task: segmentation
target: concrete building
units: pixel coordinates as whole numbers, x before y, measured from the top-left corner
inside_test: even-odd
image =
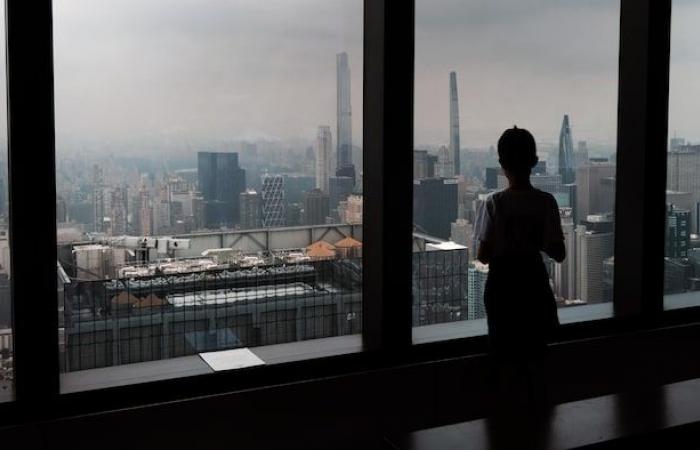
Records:
[[[125,185],[113,189],[111,193],[110,211],[110,224],[111,228],[109,231],[112,236],[115,236],[127,234],[128,228],[128,190]]]
[[[414,156],[414,166],[413,175],[414,179],[428,178],[429,171],[428,168],[428,157],[429,155],[427,150],[414,150],[413,154]]]
[[[468,220],[459,218],[451,224],[450,240],[458,244],[462,245],[466,247],[471,247],[473,238],[473,226]]]
[[[317,225],[324,224],[330,213],[329,202],[329,196],[320,189],[313,189],[305,194],[304,205],[304,223],[307,225]]]
[[[574,169],[577,169],[586,165],[589,159],[589,155],[587,143],[586,141],[578,141],[576,150],[574,153]]]
[[[318,130],[316,148],[316,168],[315,172],[316,180],[316,188],[321,190],[327,194],[329,191],[329,180],[331,172],[331,162],[332,140],[331,132],[329,126],[319,126]]]
[[[590,159],[588,163],[576,170],[576,208],[575,212],[577,220],[581,221],[589,215],[594,214],[611,213],[614,205],[614,198],[609,198],[610,188],[604,186],[604,179],[607,179],[606,183],[610,183],[610,178],[615,178],[616,167],[604,159],[602,160]]]
[[[362,224],[363,214],[363,196],[359,195],[350,195],[346,201],[341,201],[339,205],[339,217],[341,223],[358,224]]]
[[[352,194],[354,185],[352,177],[340,176],[334,176],[329,178],[329,188],[328,192],[329,196],[329,203],[330,213],[334,218],[338,219],[338,214],[337,210],[338,206],[341,201],[346,201],[348,197]]]
[[[246,191],[240,194],[241,216],[240,225],[242,229],[252,229],[262,227],[261,214],[261,197],[259,193],[252,189],[247,189]]]
[[[151,204],[150,192],[142,185],[137,196],[138,206],[137,210],[138,212],[138,219],[137,234],[144,236],[149,236],[154,234],[153,213],[153,208]]]
[[[437,160],[437,166],[434,174],[438,177],[447,178],[454,176],[454,158],[452,154],[447,146],[441,146],[438,151]]]

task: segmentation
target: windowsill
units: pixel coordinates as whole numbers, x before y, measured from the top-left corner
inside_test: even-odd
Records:
[[[61,394],[72,393],[201,375],[216,372],[198,355],[170,359],[130,364],[65,373],[61,374]],[[274,345],[249,348],[250,351],[267,365],[271,365],[301,361],[362,352],[362,339],[360,335],[352,335],[303,341]],[[413,344],[421,344],[482,336],[487,334],[486,319],[478,319],[423,326],[413,328]],[[558,310],[560,322],[566,324],[603,319],[613,317],[613,303],[603,303],[562,308]],[[4,401],[1,393],[0,401]]]
[[[123,365],[65,373],[61,374],[61,393],[66,394],[157,381],[207,374],[216,372],[198,355]],[[353,335],[319,339],[252,348],[248,349],[264,361],[266,365],[271,365],[354,353],[362,351],[362,339],[360,335]]]
[[[675,294],[670,294],[664,295],[664,310],[671,310],[687,308],[700,306],[700,291],[693,291],[689,292]]]
[[[477,319],[414,327],[413,330],[413,344],[422,344],[457,339],[467,338],[486,335],[487,331],[486,319]],[[609,318],[613,317],[613,302],[608,303],[592,304],[564,307],[558,309],[559,320],[562,325],[591,321]],[[700,297],[697,302],[700,304]]]

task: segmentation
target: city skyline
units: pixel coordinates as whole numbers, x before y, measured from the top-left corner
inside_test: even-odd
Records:
[[[223,140],[312,140],[318,125],[328,122],[335,108],[333,55],[346,50],[352,62],[354,142],[361,142],[362,92],[362,8],[359,2],[341,0],[319,4],[310,0],[296,2],[293,8],[284,2],[262,5],[248,0],[231,4],[218,0],[198,2],[197,14],[191,14],[191,1],[170,2],[165,9],[158,1],[145,3],[129,0],[112,6],[81,0],[65,0],[55,5],[56,122],[58,151],[85,149],[98,152],[106,147],[135,153],[147,148],[157,153],[202,145]],[[486,148],[497,139],[499,131],[515,124],[530,129],[540,142],[555,142],[558,131],[549,125],[566,112],[576,118],[576,130],[591,143],[615,145],[619,3],[602,1],[554,4],[539,1],[486,3],[442,0],[416,3],[416,146],[449,144],[446,116],[448,99],[432,95],[450,69],[460,73],[458,89],[471,106],[462,113],[463,148]],[[700,86],[695,81],[700,64],[696,38],[691,32],[700,15],[700,5],[681,0],[683,14],[674,7],[669,133],[684,136],[692,142],[700,142],[700,132],[692,121],[698,110],[693,99],[700,96]],[[270,95],[281,90],[266,91],[273,74],[283,73],[291,89],[283,89],[278,102],[291,108],[271,107]],[[517,84],[528,88],[516,106],[503,101]],[[491,39],[503,27],[509,26],[517,19],[519,23],[510,35]],[[567,52],[562,52],[557,34],[578,36],[566,41]],[[289,111],[298,112],[301,104],[305,114],[290,121]],[[546,100],[539,109],[530,107],[542,97]],[[5,102],[5,90],[0,88],[0,102]],[[514,84],[511,73],[517,73],[519,82]],[[5,110],[0,111],[0,121],[5,122]],[[586,24],[596,22],[595,31]],[[140,70],[129,70],[137,63]]]

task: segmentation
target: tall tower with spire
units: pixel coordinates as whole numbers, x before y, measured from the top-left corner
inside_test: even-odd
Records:
[[[337,133],[336,137],[337,143],[337,157],[336,176],[352,177],[354,185],[355,179],[355,170],[352,159],[352,127],[351,104],[350,73],[348,57],[347,53],[343,52],[336,55],[337,69]]]
[[[560,133],[559,142],[559,158],[558,165],[562,183],[565,184],[573,183],[575,181],[574,154],[573,142],[570,123],[568,114],[565,114],[563,120]]]
[[[456,77],[456,72],[452,71],[450,74],[450,84],[449,88],[450,92],[450,144],[449,149],[452,156],[453,164],[453,173],[455,176],[460,174],[460,138],[459,123],[458,100],[458,95]]]

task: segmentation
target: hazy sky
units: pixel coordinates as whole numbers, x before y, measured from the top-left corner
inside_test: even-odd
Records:
[[[335,134],[335,53],[348,51],[352,73],[353,131],[355,142],[361,143],[362,97],[362,0],[54,0],[56,119],[59,146],[151,140],[179,146],[188,141],[270,138],[312,140],[319,124],[330,124]],[[515,124],[532,129],[539,141],[555,141],[563,113],[570,113],[575,139],[614,144],[616,128],[619,0],[416,0],[416,144],[434,145],[448,143],[448,71],[457,70],[463,147],[486,146],[494,142],[502,129]],[[696,120],[700,107],[700,48],[695,30],[700,14],[700,2],[675,0],[670,130],[700,141],[700,122]]]

